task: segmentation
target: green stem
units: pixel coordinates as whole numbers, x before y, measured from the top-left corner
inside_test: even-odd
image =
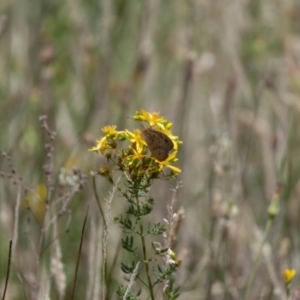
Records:
[[[261,258],[263,247],[265,244],[267,240],[268,235],[270,231],[272,223],[273,223],[273,218],[271,218],[269,217],[264,233],[264,234],[259,250],[256,259],[252,268],[248,283],[244,297],[244,300],[247,300],[249,296],[251,287],[252,287],[253,281]]]
[[[147,254],[145,238],[144,232],[142,219],[140,217],[139,219],[140,235],[142,244],[143,256],[146,272],[149,288],[151,299],[152,300],[156,299],[154,297],[153,286],[150,275],[149,266],[149,262],[147,258]],[[140,208],[140,203],[138,195],[136,195],[137,207],[138,207],[139,215],[141,215]]]

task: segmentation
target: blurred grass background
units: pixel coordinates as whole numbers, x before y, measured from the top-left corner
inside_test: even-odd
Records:
[[[98,168],[101,158],[86,151],[101,135],[101,127],[105,125],[117,125],[118,131],[127,128],[132,129],[137,125],[130,119],[136,110],[158,111],[174,123],[173,134],[178,135],[183,142],[180,152],[181,179],[184,185],[178,193],[177,208],[184,207],[186,216],[179,233],[176,252],[182,259],[182,265],[178,273],[177,283],[182,286],[180,299],[242,299],[249,275],[266,222],[269,202],[280,185],[281,196],[280,211],[272,230],[251,294],[251,299],[283,299],[282,271],[289,266],[300,270],[299,200],[300,188],[300,134],[300,6],[297,0],[212,1],[208,0],[168,1],[149,0],[141,1],[112,0],[18,1],[1,0],[0,6],[0,149],[10,154],[15,168],[26,184],[33,188],[45,182],[45,135],[39,123],[39,116],[47,114],[49,127],[57,132],[55,143],[53,176],[57,179],[61,167],[70,168],[76,166],[87,173]],[[94,258],[101,249],[101,239],[97,234],[99,219],[90,180],[86,187],[69,202],[72,213],[69,233],[62,234],[60,242],[66,280],[66,300],[70,297],[82,226],[87,206],[91,206],[81,263],[75,299],[100,299],[88,293]],[[27,229],[32,214],[21,205],[19,227],[20,234],[16,252],[22,263],[13,265],[6,299],[36,299],[30,292],[39,284],[34,281],[34,247],[38,234],[39,226],[35,219]],[[5,176],[0,182],[0,292],[4,287],[9,240],[14,230],[14,211],[18,190]],[[177,182],[155,182],[153,194],[157,202],[155,211],[158,221],[166,214],[166,201],[172,196],[169,188]],[[111,223],[111,239],[107,249],[114,249],[121,232]],[[103,201],[112,187],[99,178],[97,185]],[[123,208],[117,194],[112,204],[111,217]],[[118,261],[113,279],[115,285],[122,280]],[[52,299],[60,299],[53,282],[48,292]],[[10,173],[6,161],[2,156],[0,163],[0,171]],[[67,217],[63,217],[59,224],[61,230],[65,229]],[[112,263],[114,251],[109,251],[108,268]],[[47,262],[37,271],[42,273],[47,266]],[[117,299],[112,289],[109,299]],[[26,196],[21,189],[22,201]],[[298,277],[295,286],[300,286]]]

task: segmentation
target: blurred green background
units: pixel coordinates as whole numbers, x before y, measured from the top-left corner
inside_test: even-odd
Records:
[[[36,299],[41,290],[52,299],[64,298],[57,292],[56,277],[50,272],[49,260],[36,261],[36,250],[39,239],[39,223],[25,207],[26,190],[24,186],[34,188],[47,182],[43,167],[47,161],[47,136],[39,123],[39,116],[46,115],[49,128],[57,133],[53,151],[54,169],[52,173],[56,194],[60,193],[58,179],[63,167],[68,170],[76,166],[88,175],[104,161],[100,156],[87,151],[102,134],[101,128],[106,125],[117,125],[118,130],[139,128],[131,118],[136,110],[158,111],[174,123],[172,132],[182,140],[178,164],[182,169],[179,179],[183,184],[177,195],[176,210],[183,206],[186,214],[178,236],[176,252],[182,259],[176,282],[182,287],[180,299],[242,299],[268,216],[267,211],[271,199],[276,191],[280,193],[280,210],[271,231],[254,283],[250,299],[284,299],[283,270],[288,267],[300,271],[299,199],[300,191],[300,134],[300,6],[298,1],[278,0],[215,1],[207,0],[174,1],[92,0],[81,1],[33,0],[1,0],[0,5],[0,149],[8,153],[18,176],[22,177],[24,183],[15,185],[9,177],[12,170],[6,157],[0,157],[0,169],[3,173],[0,183],[0,295],[4,289],[9,240],[12,236],[16,222],[15,209],[18,196],[21,200],[18,221],[19,241],[15,246],[11,274],[6,299]],[[80,237],[87,206],[90,207],[75,299],[101,299],[95,287],[101,280],[101,271],[92,263],[100,261],[101,247],[100,222],[90,177],[84,189],[72,198],[68,206],[71,210],[69,225],[67,216],[63,216],[57,224],[60,240],[61,257],[66,281],[65,299],[70,299]],[[161,221],[166,214],[166,203],[172,196],[170,189],[177,182],[156,181],[153,196],[157,203],[154,214],[156,221]],[[113,265],[114,253],[121,231],[111,222],[108,256],[108,269]],[[115,289],[117,284],[123,282],[118,259],[112,274],[113,282],[108,299],[116,299]],[[103,179],[96,179],[100,197],[104,201],[112,187]],[[116,195],[110,212],[112,219],[122,208],[122,199]],[[64,234],[67,224],[70,231]],[[300,286],[297,278],[295,287]]]

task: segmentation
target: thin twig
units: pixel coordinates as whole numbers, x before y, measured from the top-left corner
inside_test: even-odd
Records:
[[[104,212],[101,206],[99,197],[97,192],[96,185],[96,180],[94,175],[92,178],[93,186],[94,194],[96,198],[97,201],[96,201],[100,212],[103,220],[105,220]]]
[[[107,247],[109,232],[109,228],[110,218],[109,214],[112,201],[116,191],[119,181],[121,177],[119,177],[113,187],[112,191],[110,193],[109,191],[109,196],[106,200],[106,204],[104,208],[104,220],[103,241],[103,248],[102,246],[103,254],[103,270],[102,275],[104,280],[102,281],[104,282],[103,287],[103,299],[107,299],[106,293],[107,287],[106,283],[107,283],[106,273],[107,269]]]
[[[120,239],[116,248],[116,250],[112,261],[112,265],[111,265],[109,273],[107,277],[107,288],[108,292],[110,290],[110,286],[112,282],[113,276],[113,272],[115,268],[115,267],[117,264],[117,262],[121,247],[121,239]]]
[[[129,294],[133,284],[135,280],[138,273],[138,269],[140,264],[140,261],[138,262],[137,263],[130,279],[130,281],[128,285],[125,293],[123,297],[123,300],[126,300],[127,299],[127,295]]]
[[[5,286],[2,298],[2,300],[6,299],[5,298],[6,292],[8,284],[9,277],[10,271],[11,260],[12,244],[12,238],[10,241],[9,248],[8,263],[7,268],[7,272],[6,277]]]
[[[19,211],[21,199],[21,192],[19,187],[17,197],[16,204],[14,212],[14,226],[13,237],[14,243],[12,249],[12,254],[15,260],[16,257],[15,252],[15,250],[18,240],[19,224]]]
[[[83,225],[81,237],[80,245],[78,253],[76,267],[74,280],[73,284],[72,295],[71,299],[74,299],[76,283],[78,273],[78,269],[79,265],[81,251],[82,249],[82,245],[83,241],[84,233],[85,228],[88,214],[89,207],[88,206],[87,210]]]

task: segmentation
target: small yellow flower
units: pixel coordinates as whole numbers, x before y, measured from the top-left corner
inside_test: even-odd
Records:
[[[101,166],[99,170],[99,174],[102,176],[106,176],[106,175],[110,174],[110,170],[108,166],[104,165],[105,166]]]
[[[106,126],[102,128],[102,130],[107,138],[116,139],[120,133],[121,132],[116,131],[116,126],[114,125],[112,126]]]
[[[160,166],[160,170],[161,170],[165,167],[170,169],[177,173],[180,173],[181,171],[181,169],[176,167],[171,164],[172,163],[174,162],[177,154],[177,152],[175,151],[171,153],[165,161],[161,161],[161,162],[157,160],[156,161]]]
[[[125,130],[123,135],[124,135],[126,139],[127,139],[132,143],[134,144],[134,142],[136,146],[135,146],[138,153],[142,153],[143,150],[146,145],[145,141],[143,139],[139,130],[135,130],[134,133],[130,132],[129,130]]]
[[[106,137],[102,137],[99,141],[98,139],[96,146],[92,147],[94,148],[89,149],[90,152],[95,151],[97,152],[103,150],[105,148],[105,144],[107,144],[107,139]]]
[[[129,166],[133,164],[134,161],[142,159],[142,158],[146,156],[144,155],[140,152],[136,151],[132,146],[131,149],[133,152],[133,154],[131,155],[126,156],[126,162],[128,159],[128,164]]]
[[[109,182],[114,183],[113,180],[112,173],[113,175],[113,173],[108,166],[104,165],[102,166],[100,166],[100,168],[98,172],[99,175],[104,177],[108,179]]]
[[[96,152],[100,151],[100,152],[105,155],[110,152],[106,151],[110,149],[114,149],[116,148],[116,144],[115,141],[111,140],[112,139],[108,140],[107,137],[102,137],[99,141],[98,139],[96,146],[88,150],[92,152]]]
[[[161,123],[166,122],[166,119],[159,114],[158,112],[150,113],[144,110],[144,109],[140,109],[142,110],[136,112],[135,116],[133,117],[135,120],[142,121],[149,123],[150,126],[156,125],[157,123]]]
[[[287,269],[283,272],[283,276],[285,284],[287,285],[292,281],[296,274],[296,270],[294,269]]]

